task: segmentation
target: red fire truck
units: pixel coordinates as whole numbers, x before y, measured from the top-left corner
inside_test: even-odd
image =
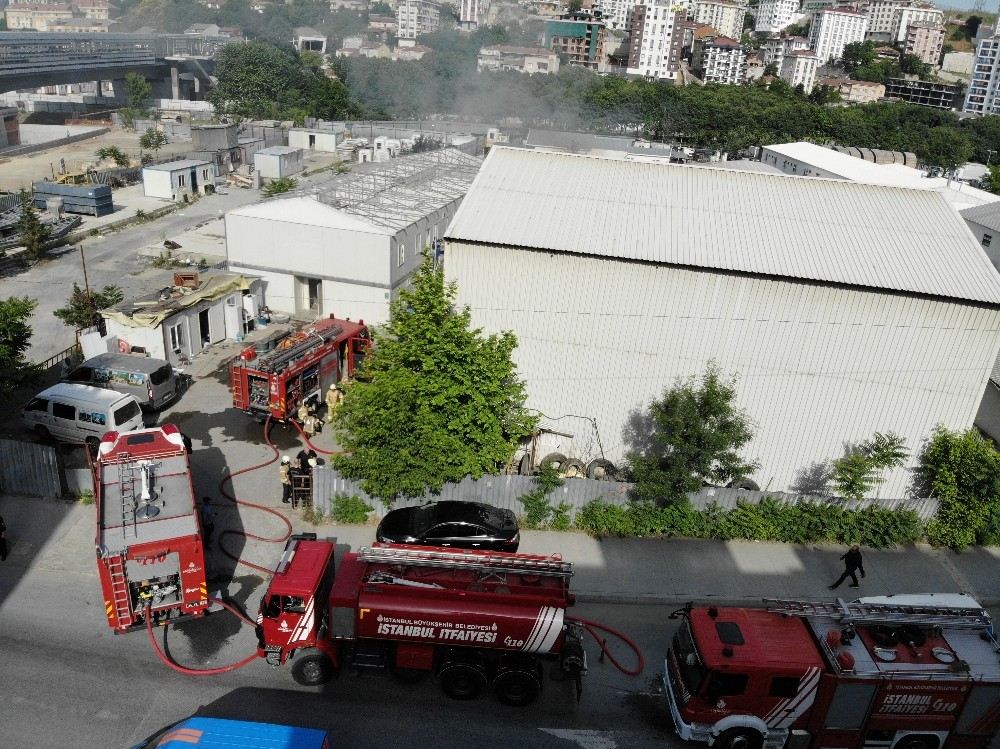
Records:
[[[202,535],[188,457],[182,434],[175,425],[168,425],[126,433],[108,432],[101,439],[93,465],[97,520],[96,548],[98,569],[109,624],[117,634],[144,626],[147,608],[157,623],[182,616],[201,616],[209,606]]]
[[[1000,723],[1000,658],[989,615],[968,595],[932,595],[871,597],[854,601],[818,602],[766,599],[767,609],[686,607],[682,623],[665,660],[664,690],[679,736],[728,749],[768,747],[862,749],[971,749],[988,746]]]
[[[364,358],[370,344],[370,333],[363,321],[355,322],[335,318],[331,316],[244,349],[231,366],[233,406],[263,421],[269,415],[275,420],[284,421],[295,416],[299,404],[312,398],[322,401],[328,387],[346,377],[353,377]]]
[[[357,669],[386,668],[406,679],[433,672],[446,695],[456,699],[473,699],[490,683],[501,701],[516,706],[531,704],[542,688],[542,662],[554,661],[557,678],[575,679],[579,693],[586,668],[581,626],[565,617],[566,608],[575,601],[568,588],[573,565],[553,557],[496,552],[444,550],[432,547],[378,546],[346,554],[334,575],[334,545],[305,533],[291,539],[261,604],[258,620],[259,654],[275,667],[291,660],[292,676],[302,685],[325,683],[343,664]]]

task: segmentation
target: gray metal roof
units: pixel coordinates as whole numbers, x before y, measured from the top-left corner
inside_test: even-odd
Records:
[[[194,168],[201,166],[209,166],[210,162],[205,160],[195,159],[181,159],[160,164],[143,166],[143,170],[172,172],[183,169]]]
[[[1000,202],[994,202],[968,208],[960,212],[962,217],[966,220],[980,225],[992,230],[1000,232]]]
[[[444,236],[451,240],[525,247],[884,289],[1000,304],[1000,277],[962,219],[936,192],[823,179],[621,160],[579,155],[494,147]]]

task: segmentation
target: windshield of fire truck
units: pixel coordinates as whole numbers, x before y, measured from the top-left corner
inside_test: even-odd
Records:
[[[707,670],[702,663],[694,642],[689,622],[686,618],[674,636],[673,645],[679,667],[681,678],[689,693],[693,695],[697,694],[707,674]]]

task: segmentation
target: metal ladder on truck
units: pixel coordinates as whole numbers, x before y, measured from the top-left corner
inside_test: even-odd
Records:
[[[343,333],[343,327],[338,324],[320,331],[311,328],[307,328],[294,332],[292,336],[300,335],[302,339],[285,349],[278,348],[260,358],[256,368],[262,371],[270,373],[282,371],[315,347],[335,338]]]
[[[231,387],[232,398],[234,406],[241,408],[249,408],[249,402],[246,398],[246,394],[244,393],[242,383],[244,374],[241,366],[235,363],[230,367]],[[237,357],[236,363],[246,364]]]
[[[434,549],[406,549],[386,547],[362,547],[358,553],[358,558],[365,562],[411,566],[420,566],[450,569],[465,569],[491,574],[515,573],[568,578],[573,575],[572,563],[563,561],[559,556],[523,555],[510,556],[460,551],[445,551]]]
[[[106,563],[111,583],[112,599],[112,605],[116,621],[116,627],[125,628],[132,624],[133,618],[128,581],[125,574],[123,554],[116,554],[106,557]]]
[[[836,602],[808,601],[785,599],[763,599],[768,611],[790,616],[831,618],[844,625],[904,625],[969,629],[980,629],[992,627],[992,620],[988,613],[981,608],[926,605],[914,605],[859,602],[847,602],[838,598]]]
[[[137,506],[135,494],[135,463],[130,453],[124,452],[119,454],[118,461],[119,482],[118,483],[122,507],[122,519],[123,533],[130,519],[134,529],[136,519],[135,514]]]

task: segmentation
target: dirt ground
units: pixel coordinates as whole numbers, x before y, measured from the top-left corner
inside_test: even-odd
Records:
[[[60,159],[65,160],[66,171],[77,171],[86,165],[96,162],[95,152],[102,147],[116,146],[138,162],[140,133],[113,129],[103,135],[27,155],[5,158],[0,155],[0,190],[11,191],[30,188],[32,182],[51,178],[60,171]],[[175,141],[169,143],[160,150],[159,156],[188,152],[192,147],[190,141]]]

